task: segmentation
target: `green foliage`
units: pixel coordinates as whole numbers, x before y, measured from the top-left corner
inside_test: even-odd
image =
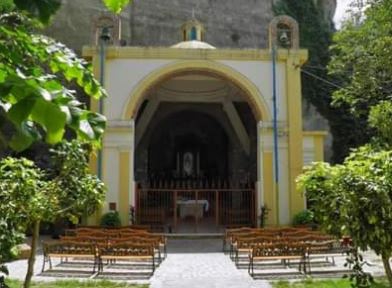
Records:
[[[372,249],[384,259],[388,260],[392,254],[392,151],[375,150],[368,144],[352,152],[342,165],[332,166],[326,163],[316,163],[306,169],[305,173],[298,177],[299,187],[305,191],[307,197],[312,203],[315,218],[327,232],[339,237],[350,235],[354,245],[362,250]],[[387,260],[384,265],[388,277],[392,284],[390,266]]]
[[[309,0],[296,1],[288,0],[280,0],[275,4],[274,9],[276,15],[286,14],[296,19],[299,25],[301,46],[309,50],[309,61],[303,66],[302,81],[302,94],[307,103],[313,105],[316,109],[324,118],[328,120],[333,139],[332,147],[333,153],[332,158],[333,162],[341,163],[348,154],[351,148],[357,147],[368,140],[367,130],[363,128],[366,119],[358,118],[351,115],[348,111],[348,106],[332,107],[331,105],[333,92],[336,88],[325,82],[319,80],[320,78],[325,79],[330,82],[337,83],[339,78],[328,75],[327,70],[327,66],[330,60],[330,54],[329,47],[332,43],[332,36],[335,31],[331,20],[326,19],[324,14],[322,8],[318,6],[317,1]]]
[[[100,206],[104,198],[106,190],[103,184],[95,175],[91,175],[88,169],[87,155],[91,151],[83,145],[76,141],[61,143],[52,150],[54,166],[53,171],[46,173],[35,166],[33,162],[23,158],[19,159],[9,157],[0,160],[0,264],[12,257],[14,246],[22,241],[27,227],[33,226],[35,231],[39,230],[39,224],[42,220],[53,221],[60,217],[66,217],[75,222],[80,216],[91,213]],[[32,259],[36,253],[32,247]],[[36,240],[33,232],[33,242]]]
[[[117,211],[111,211],[104,214],[101,219],[100,225],[103,227],[117,227],[121,226],[121,222],[119,214]]]
[[[392,0],[385,0],[379,1],[366,10],[366,19],[359,25],[348,22],[341,31],[337,32],[334,38],[335,43],[332,47],[333,56],[329,68],[331,73],[343,79],[344,88],[337,90],[334,94],[334,99],[337,104],[342,103],[348,103],[352,108],[355,113],[367,115],[370,107],[383,100],[389,99],[392,92],[390,84],[392,80],[392,40],[391,36],[392,30],[392,26],[390,22],[392,15]]]
[[[343,278],[348,278],[351,283],[351,287],[366,288],[371,287],[374,282],[374,279],[372,275],[364,270],[364,266],[369,264],[363,259],[363,256],[359,253],[358,248],[352,247],[350,252],[348,252],[348,256],[346,259],[345,267],[351,267],[352,271],[350,275],[344,275]]]
[[[267,220],[270,209],[265,205],[262,205],[260,208],[260,213],[259,217],[260,221],[260,227],[263,228],[265,227]]]
[[[6,14],[0,16],[0,110],[8,119],[13,124],[14,132],[9,142],[10,147],[17,151],[21,151],[30,146],[33,142],[45,137],[46,142],[53,144],[62,140],[66,127],[74,130],[79,139],[86,139],[98,142],[105,128],[105,118],[101,115],[87,111],[85,105],[77,100],[75,92],[66,88],[63,83],[75,83],[84,90],[86,94],[97,99],[105,95],[104,91],[91,73],[89,65],[85,61],[80,59],[70,50],[63,45],[45,36],[32,33],[28,27],[33,23],[19,14]]]
[[[308,210],[304,210],[294,215],[293,220],[293,225],[307,225],[314,224],[314,214],[312,211]]]
[[[346,280],[338,280],[334,279],[328,280],[306,279],[308,280],[300,281],[295,281],[291,282],[285,281],[280,281],[272,283],[273,288],[331,288],[351,288],[350,282]],[[369,287],[376,288],[386,288],[390,287],[388,284],[381,280],[376,283],[374,283]]]
[[[369,118],[369,126],[376,131],[375,140],[378,144],[387,148],[392,146],[392,105],[391,101],[381,101],[370,109]]]
[[[51,17],[61,6],[61,0],[27,0],[29,1],[23,0],[13,0],[18,10],[29,12],[28,13],[31,17],[36,18],[44,24],[48,24]]]
[[[55,175],[53,180],[58,188],[58,192],[56,196],[59,203],[58,215],[64,217],[68,217],[71,221],[76,222],[78,217],[92,214],[101,204],[104,199],[106,189],[103,182],[100,181],[97,176],[90,173],[88,163],[88,156],[91,152],[91,147],[88,143],[82,144],[76,140],[69,142],[61,142],[55,149],[51,150],[54,167],[51,176]]]
[[[332,50],[333,55],[328,68],[331,74],[340,79],[342,88],[337,90],[333,95],[335,105],[349,105],[352,113],[364,119],[369,119],[371,128],[377,128],[376,136],[380,137],[380,142],[386,142],[391,143],[390,128],[391,124],[391,107],[390,103],[392,92],[392,27],[390,19],[392,19],[392,0],[385,0],[381,1],[373,1],[372,5],[366,10],[364,20],[359,23],[347,22],[341,31],[335,34]]]
[[[14,2],[13,4],[13,0],[4,0],[0,1],[0,14],[3,13],[9,12],[13,10],[15,7]]]
[[[122,9],[126,7],[132,1],[128,0],[103,0],[104,3],[109,10],[116,14],[120,13]]]
[[[31,223],[45,217],[51,218],[52,206],[48,204],[56,199],[48,195],[48,189],[55,188],[50,184],[46,185],[44,179],[45,175],[43,171],[35,167],[34,163],[26,159],[3,158],[0,162],[0,257],[0,267],[4,267],[3,263],[13,258],[16,254],[15,246],[24,240],[24,232]]]
[[[0,161],[0,256],[0,263],[10,259],[14,256],[14,252],[13,247],[21,242],[24,238],[24,233],[31,220],[30,215],[33,217],[38,217],[41,215],[49,216],[45,206],[48,202],[45,198],[46,193],[45,188],[45,183],[43,182],[44,172],[36,168],[32,162],[26,159],[5,158]]]

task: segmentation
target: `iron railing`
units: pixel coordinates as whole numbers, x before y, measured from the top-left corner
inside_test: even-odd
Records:
[[[222,231],[225,227],[248,226],[255,226],[256,222],[255,189],[249,185],[240,184],[227,181],[218,181],[205,185],[201,185],[194,182],[157,182],[149,187],[142,187],[138,186],[136,190],[136,202],[135,213],[138,224],[149,225],[160,227],[168,232],[211,232]]]

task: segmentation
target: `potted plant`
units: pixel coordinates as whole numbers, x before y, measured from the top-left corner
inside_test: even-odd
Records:
[[[313,229],[317,226],[314,220],[314,213],[310,210],[304,210],[294,215],[293,220],[293,226],[300,227],[309,227]]]

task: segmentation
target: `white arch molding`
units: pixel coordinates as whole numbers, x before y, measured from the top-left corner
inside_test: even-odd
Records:
[[[264,169],[269,167],[264,167],[263,159],[262,130],[261,128],[262,122],[271,122],[272,117],[266,101],[258,87],[243,74],[228,66],[218,62],[209,60],[186,60],[174,62],[156,70],[145,76],[135,88],[131,92],[122,113],[122,121],[133,121],[136,117],[141,104],[148,95],[148,92],[162,82],[176,75],[192,72],[193,73],[208,73],[228,81],[232,83],[242,91],[244,96],[252,110],[256,121],[257,129],[257,168],[256,199],[255,212],[257,217],[261,205],[264,205],[263,173]],[[131,181],[130,205],[135,205],[135,192],[134,169],[129,171],[132,175]],[[133,147],[132,155],[130,159],[131,163],[130,167],[134,168],[134,162],[135,147]],[[132,131],[133,135],[137,129],[133,129]]]

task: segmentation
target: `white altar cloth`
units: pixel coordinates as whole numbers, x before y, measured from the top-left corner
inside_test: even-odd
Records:
[[[178,200],[177,203],[179,210],[180,218],[184,218],[187,216],[191,216],[199,218],[203,218],[203,212],[207,212],[209,209],[209,204],[208,200],[202,199],[198,200]]]

